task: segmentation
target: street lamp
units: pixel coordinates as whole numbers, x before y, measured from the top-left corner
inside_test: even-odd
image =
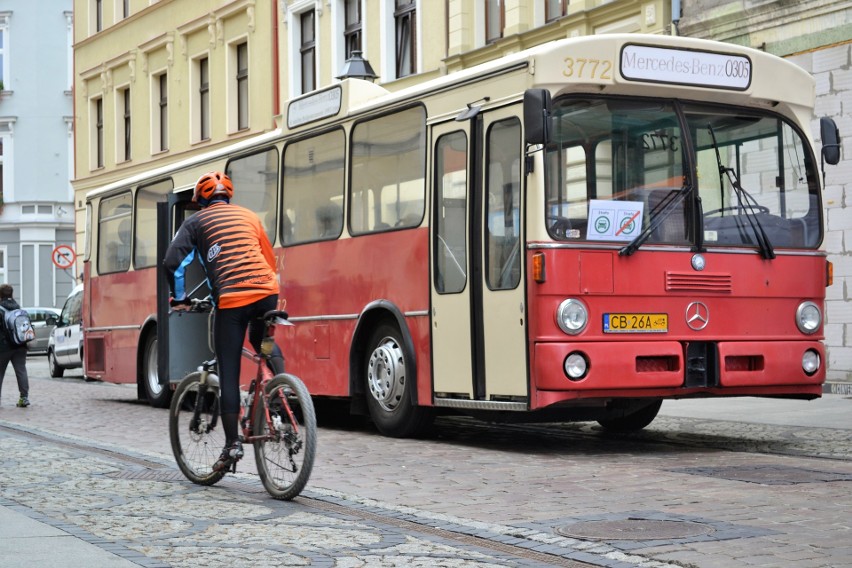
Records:
[[[350,56],[346,61],[340,74],[336,78],[341,80],[347,78],[355,78],[373,81],[377,76],[368,61],[362,57],[362,51],[358,50],[353,50]]]

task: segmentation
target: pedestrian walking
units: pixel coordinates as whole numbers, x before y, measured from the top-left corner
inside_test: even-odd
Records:
[[[28,375],[26,366],[28,349],[26,344],[20,345],[11,340],[11,330],[7,329],[6,319],[2,318],[3,331],[0,335],[0,394],[2,390],[2,385],[9,362],[11,361],[17,380],[19,395],[17,406],[24,408],[30,406]],[[0,287],[0,306],[9,311],[20,309],[19,305],[13,298],[13,286],[3,283]]]

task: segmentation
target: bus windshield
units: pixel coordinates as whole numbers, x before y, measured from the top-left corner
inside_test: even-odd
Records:
[[[636,240],[650,244],[758,247],[767,255],[776,247],[815,248],[821,243],[821,222],[816,171],[811,153],[799,132],[778,116],[728,107],[646,100],[566,98],[554,101],[549,141],[545,152],[546,216],[549,234],[558,241],[606,241],[626,244]]]

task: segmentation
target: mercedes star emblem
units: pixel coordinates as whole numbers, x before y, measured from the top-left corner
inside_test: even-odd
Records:
[[[692,330],[699,331],[704,329],[709,324],[709,309],[703,302],[691,302],[686,309],[686,320],[687,324]]]

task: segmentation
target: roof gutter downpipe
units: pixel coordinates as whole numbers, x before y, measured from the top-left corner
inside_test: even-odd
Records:
[[[671,3],[672,25],[671,31],[671,35],[677,36],[680,35],[679,32],[678,26],[681,16],[681,0],[672,0]]]

